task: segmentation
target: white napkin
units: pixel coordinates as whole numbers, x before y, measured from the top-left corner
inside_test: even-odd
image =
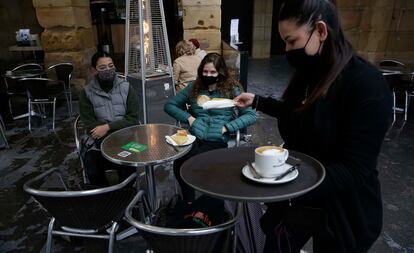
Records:
[[[174,139],[167,135],[166,134],[165,138],[170,141],[173,146],[178,146],[178,145],[174,140]]]
[[[206,102],[202,105],[203,109],[215,109],[226,108],[235,106],[234,101],[230,99],[222,99],[218,100],[211,100]]]

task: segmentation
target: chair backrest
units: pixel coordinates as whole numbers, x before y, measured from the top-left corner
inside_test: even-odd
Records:
[[[207,253],[214,252],[218,247],[227,245],[222,245],[225,238],[230,237],[230,231],[235,225],[239,217],[239,213],[235,217],[227,212],[228,218],[224,223],[210,227],[204,228],[199,228],[181,229],[160,227],[144,223],[145,218],[143,218],[145,212],[141,209],[141,221],[136,220],[132,215],[132,211],[135,206],[148,206],[145,202],[145,192],[141,190],[127,207],[125,216],[128,222],[138,229],[151,248],[153,250],[158,253],[173,253],[190,252]]]
[[[26,88],[28,97],[30,99],[48,99],[50,98],[48,90],[48,83],[50,82],[54,82],[53,80],[45,78],[24,78],[19,80],[20,83]]]
[[[55,79],[60,81],[64,81],[65,87],[70,87],[70,81],[74,68],[72,64],[70,63],[58,63],[47,68],[46,73],[48,77],[48,78]]]
[[[12,70],[12,71],[21,70],[39,69],[42,70],[43,68],[40,64],[34,63],[26,63],[28,64],[23,64],[18,66],[13,69]]]
[[[21,95],[26,93],[26,88],[22,85],[19,83],[17,78],[10,78],[6,76],[5,75],[4,79],[7,89],[8,94],[11,95],[19,94]],[[11,70],[12,72],[15,71],[34,70],[43,70],[43,68],[41,65],[34,63],[30,63],[26,64],[20,65]]]
[[[407,68],[407,66],[403,63],[399,61],[391,59],[383,59],[385,60],[381,60],[378,65],[380,66],[384,66],[384,67],[388,66],[389,67],[398,67]]]
[[[137,175],[133,174],[119,184],[108,187],[96,189],[75,191],[69,191],[47,190],[40,189],[40,187],[51,174],[59,170],[54,168],[30,180],[24,184],[23,189],[27,192],[47,210],[59,223],[63,227],[75,229],[79,229],[98,230],[104,228],[113,221],[118,221],[123,217],[125,209],[134,196],[135,189],[128,184],[135,179]]]
[[[9,77],[5,76],[4,79],[6,85],[7,93],[10,95],[14,95],[18,94],[22,95],[26,93],[26,89],[24,86],[19,83],[17,79],[7,78]]]

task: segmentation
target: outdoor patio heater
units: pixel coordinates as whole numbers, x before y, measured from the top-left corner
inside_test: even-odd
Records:
[[[162,0],[127,0],[126,10],[125,55],[125,76],[137,93],[139,100],[139,118],[142,123],[175,123],[175,121],[163,111],[163,107],[166,101],[171,97],[175,95],[175,91],[172,72],[172,66],[163,7]]]

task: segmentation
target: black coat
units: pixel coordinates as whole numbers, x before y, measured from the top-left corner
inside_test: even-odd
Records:
[[[374,66],[355,56],[350,61],[333,84],[325,97],[319,99],[302,113],[296,110],[305,97],[306,89],[306,81],[291,87],[289,94],[283,102],[270,98],[258,97],[257,109],[278,119],[278,126],[286,148],[299,151],[312,156],[319,160],[326,167],[326,177],[319,187],[305,195],[293,200],[293,205],[314,207],[323,209],[327,215],[327,226],[333,235],[336,242],[336,252],[366,252],[379,235],[382,227],[382,204],[378,172],[376,168],[378,155],[386,132],[390,124],[392,104],[390,90],[382,76]],[[274,218],[277,225],[280,215],[266,215]],[[281,212],[280,208],[275,212]]]

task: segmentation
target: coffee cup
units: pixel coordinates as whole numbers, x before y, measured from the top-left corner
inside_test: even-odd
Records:
[[[285,166],[283,166],[288,158],[289,154],[288,150],[277,146],[262,146],[255,149],[255,168],[260,175],[264,177],[275,177],[285,172]]]

